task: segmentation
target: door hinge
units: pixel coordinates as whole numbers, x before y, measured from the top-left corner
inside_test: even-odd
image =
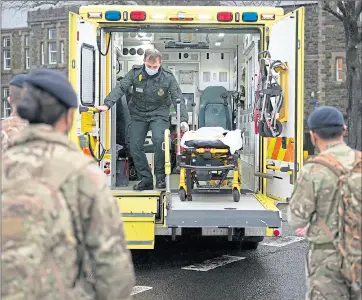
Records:
[[[300,49],[300,40],[298,39],[297,45],[297,49]]]

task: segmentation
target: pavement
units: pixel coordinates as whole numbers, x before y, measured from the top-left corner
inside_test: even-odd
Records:
[[[151,251],[132,251],[136,275],[136,286],[133,293],[134,300],[252,300],[305,300],[305,261],[307,245],[304,239],[296,236],[294,232],[285,221],[286,217],[283,213],[283,238],[265,238],[256,250],[243,250],[227,242],[213,238],[185,238],[175,242],[163,237],[156,239],[156,248]]]

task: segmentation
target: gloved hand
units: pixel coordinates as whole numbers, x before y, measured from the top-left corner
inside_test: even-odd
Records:
[[[185,132],[189,131],[189,125],[185,122],[181,122],[180,127],[181,131]]]

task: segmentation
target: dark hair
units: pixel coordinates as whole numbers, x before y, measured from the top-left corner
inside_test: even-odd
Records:
[[[156,49],[146,49],[144,56],[144,60],[157,61],[158,59],[161,63],[162,59],[162,55],[161,52]]]
[[[334,126],[336,127],[332,127],[317,129],[313,129],[312,132],[318,135],[321,139],[326,140],[332,140],[341,137],[343,134],[343,127],[341,126]]]
[[[68,112],[68,108],[64,104],[60,102],[50,94],[32,85],[25,83],[23,88],[22,95],[21,99],[17,105],[17,112],[20,117],[29,121],[29,123],[41,123],[50,125],[54,125],[60,118]]]

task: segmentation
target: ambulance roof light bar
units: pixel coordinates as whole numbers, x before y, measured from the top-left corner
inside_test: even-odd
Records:
[[[146,18],[146,12],[142,11],[132,11],[130,14],[130,19],[133,21],[144,21]]]
[[[171,21],[192,21],[195,19],[191,17],[187,17],[186,13],[184,12],[178,12],[177,15],[177,17],[172,17],[168,19]]]
[[[217,13],[217,20],[220,22],[231,22],[233,19],[233,13],[229,12],[221,12]]]

